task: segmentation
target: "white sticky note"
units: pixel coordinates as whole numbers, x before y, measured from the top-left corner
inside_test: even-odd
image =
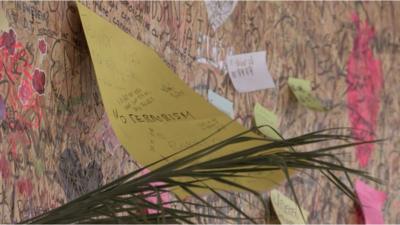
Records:
[[[229,75],[235,88],[239,92],[248,92],[260,90],[270,88],[274,88],[275,86],[274,82],[268,70],[266,62],[266,54],[265,50],[260,52],[256,52],[236,55],[228,56],[226,62],[228,69]]]
[[[211,90],[208,90],[208,98],[209,102],[220,110],[232,118],[234,117],[233,104],[232,102],[225,98],[219,95]]]
[[[214,30],[217,30],[231,14],[235,8],[237,2],[236,0],[232,1],[212,1],[207,0],[205,3],[207,11],[208,19],[211,26]]]

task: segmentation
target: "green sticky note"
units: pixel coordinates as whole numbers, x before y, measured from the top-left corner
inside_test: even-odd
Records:
[[[326,111],[329,109],[325,106],[324,106],[318,98],[312,95],[311,90],[311,85],[310,81],[301,79],[293,78],[289,78],[288,83],[288,85],[291,90],[300,104],[309,108],[313,110],[320,111]]]
[[[261,104],[257,103],[256,104],[254,108],[254,117],[256,125],[257,126],[265,126],[259,129],[264,135],[271,138],[280,139],[280,136],[273,130],[269,127],[264,125],[268,125],[272,127],[276,130],[277,130],[278,124],[278,117],[276,114],[260,105]]]

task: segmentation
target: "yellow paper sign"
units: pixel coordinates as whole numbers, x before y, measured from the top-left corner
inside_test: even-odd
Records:
[[[310,81],[301,79],[293,78],[289,78],[288,83],[288,85],[291,90],[299,102],[301,104],[311,109],[318,111],[325,111],[329,109],[323,105],[319,99],[312,95],[311,90],[311,86]]]
[[[115,133],[122,145],[126,148],[133,158],[143,165],[147,165],[163,158],[205,138],[231,121],[229,117],[211,105],[204,99],[192,90],[169,69],[163,61],[153,50],[124,32],[112,24],[106,21],[78,2],[79,12],[104,105],[105,109]],[[235,181],[252,187],[257,190],[269,189],[286,178],[280,171],[264,174],[262,178],[245,178]],[[246,130],[237,122],[193,148],[177,157],[183,156],[237,134]],[[251,147],[258,146],[261,142],[255,141],[232,145],[214,154],[208,156],[203,160],[208,160],[228,153]],[[207,183],[216,188],[229,189],[225,184]],[[175,157],[164,161],[163,164],[179,158]]]
[[[256,125],[257,126],[265,126],[265,127],[258,128],[264,135],[271,138],[280,139],[280,136],[273,130],[269,127],[264,125],[268,125],[272,127],[276,130],[277,130],[278,124],[278,118],[276,114],[271,111],[268,110],[262,106],[258,103],[257,102],[254,108],[254,117]]]
[[[288,198],[280,192],[277,190],[272,190],[270,193],[270,198],[275,211],[281,224],[306,224],[306,221],[304,221],[299,209],[295,202]],[[305,210],[302,207],[302,211],[305,219],[307,219],[308,218],[309,212]]]

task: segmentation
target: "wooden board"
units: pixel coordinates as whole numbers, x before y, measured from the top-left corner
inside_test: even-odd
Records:
[[[400,168],[398,164],[400,156],[398,131],[400,98],[398,93],[399,73],[400,26],[395,17],[400,11],[400,3],[394,2],[239,2],[231,15],[216,32],[209,24],[204,1],[194,2],[85,2],[87,6],[106,19],[153,48],[165,61],[187,84],[205,98],[209,88],[234,102],[235,114],[246,127],[253,125],[252,110],[256,102],[274,111],[281,119],[279,127],[285,137],[328,127],[350,126],[349,112],[358,111],[347,101],[349,92],[355,87],[362,89],[371,78],[360,73],[356,84],[349,77],[349,60],[356,57],[352,52],[357,38],[361,35],[352,19],[357,16],[374,28],[374,36],[363,47],[373,49],[369,59],[379,60],[383,82],[383,87],[378,96],[379,105],[377,126],[369,125],[376,136],[388,140],[376,146],[366,170],[385,181],[383,186],[372,185],[388,193],[388,200],[385,205],[384,214],[386,223],[400,223]],[[2,112],[0,101],[0,185],[0,223],[7,223],[20,221],[62,204],[137,167],[135,163],[118,143],[105,116],[76,8],[74,2],[1,2],[1,15],[5,15],[8,23],[2,29],[2,39],[12,40],[1,45],[0,94],[5,107]],[[293,179],[303,207],[310,212],[309,223],[354,223],[354,205],[316,172],[298,175]],[[277,88],[249,93],[239,93],[235,91],[223,65],[224,58],[229,55],[263,50],[267,52],[268,67]],[[288,77],[304,78],[312,81],[314,93],[334,108],[327,113],[315,112],[300,106],[290,92],[287,85]],[[254,215],[263,215],[256,200],[248,194],[231,194],[231,199]],[[340,155],[347,165],[358,168],[354,150],[350,150],[344,155]],[[283,184],[280,190],[289,195],[288,186]],[[12,42],[14,36],[15,32],[16,47],[13,51]],[[206,199],[218,203],[212,195]],[[46,85],[41,84],[43,73]],[[37,89],[32,88],[33,78]]]

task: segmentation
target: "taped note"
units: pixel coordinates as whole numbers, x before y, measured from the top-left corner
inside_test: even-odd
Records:
[[[377,190],[371,187],[360,180],[356,180],[355,184],[355,188],[358,198],[360,202],[364,218],[366,224],[384,224],[384,220],[382,210],[387,197],[386,193]]]
[[[260,132],[261,132],[266,136],[271,138],[280,139],[280,137],[271,127],[275,129],[276,130],[278,130],[278,117],[276,114],[260,105],[261,104],[257,103],[256,104],[254,108],[254,116],[255,122],[257,127],[262,126],[264,126],[264,127],[259,128]],[[266,125],[270,125],[269,126],[265,126]]]
[[[78,8],[89,49],[105,110],[117,137],[133,158],[143,165],[148,165],[202,140],[232,121],[230,118],[213,106],[187,86],[164,62],[153,50],[124,32],[114,25],[106,21],[88,9],[79,2]],[[229,126],[197,145],[167,160],[162,160],[160,166],[235,135],[247,130],[239,124],[235,122]],[[248,185],[257,190],[270,189],[286,179],[280,171],[264,173],[262,178],[241,178],[235,181],[243,185]],[[254,147],[266,142],[258,141],[251,141],[228,146],[221,150],[206,156],[201,160],[210,160],[220,156],[246,148]],[[211,181],[206,183],[216,188],[232,190],[231,186]],[[250,136],[257,136],[253,132]]]
[[[211,90],[208,90],[208,99],[210,103],[226,114],[231,118],[235,118],[234,117],[233,103],[227,99],[219,95]]]
[[[211,26],[214,30],[214,31],[218,29],[229,17],[234,10],[236,6],[237,2],[236,0],[230,1],[214,1],[207,0],[205,3],[207,11],[208,19]]]
[[[298,207],[297,204],[277,190],[272,190],[270,193],[270,198],[274,209],[281,224],[306,224]],[[309,212],[305,210],[303,208],[301,209],[305,219],[307,219],[309,214]]]
[[[248,92],[271,88],[275,87],[273,80],[268,70],[266,62],[266,51],[262,51],[258,52],[243,54],[228,56],[226,61],[228,69],[229,75],[235,88],[239,92]]]
[[[310,81],[301,79],[293,78],[290,77],[288,81],[288,85],[291,90],[300,104],[309,108],[313,110],[320,111],[324,111],[328,110],[328,108],[324,106],[318,98],[312,95],[311,90],[311,85]]]

